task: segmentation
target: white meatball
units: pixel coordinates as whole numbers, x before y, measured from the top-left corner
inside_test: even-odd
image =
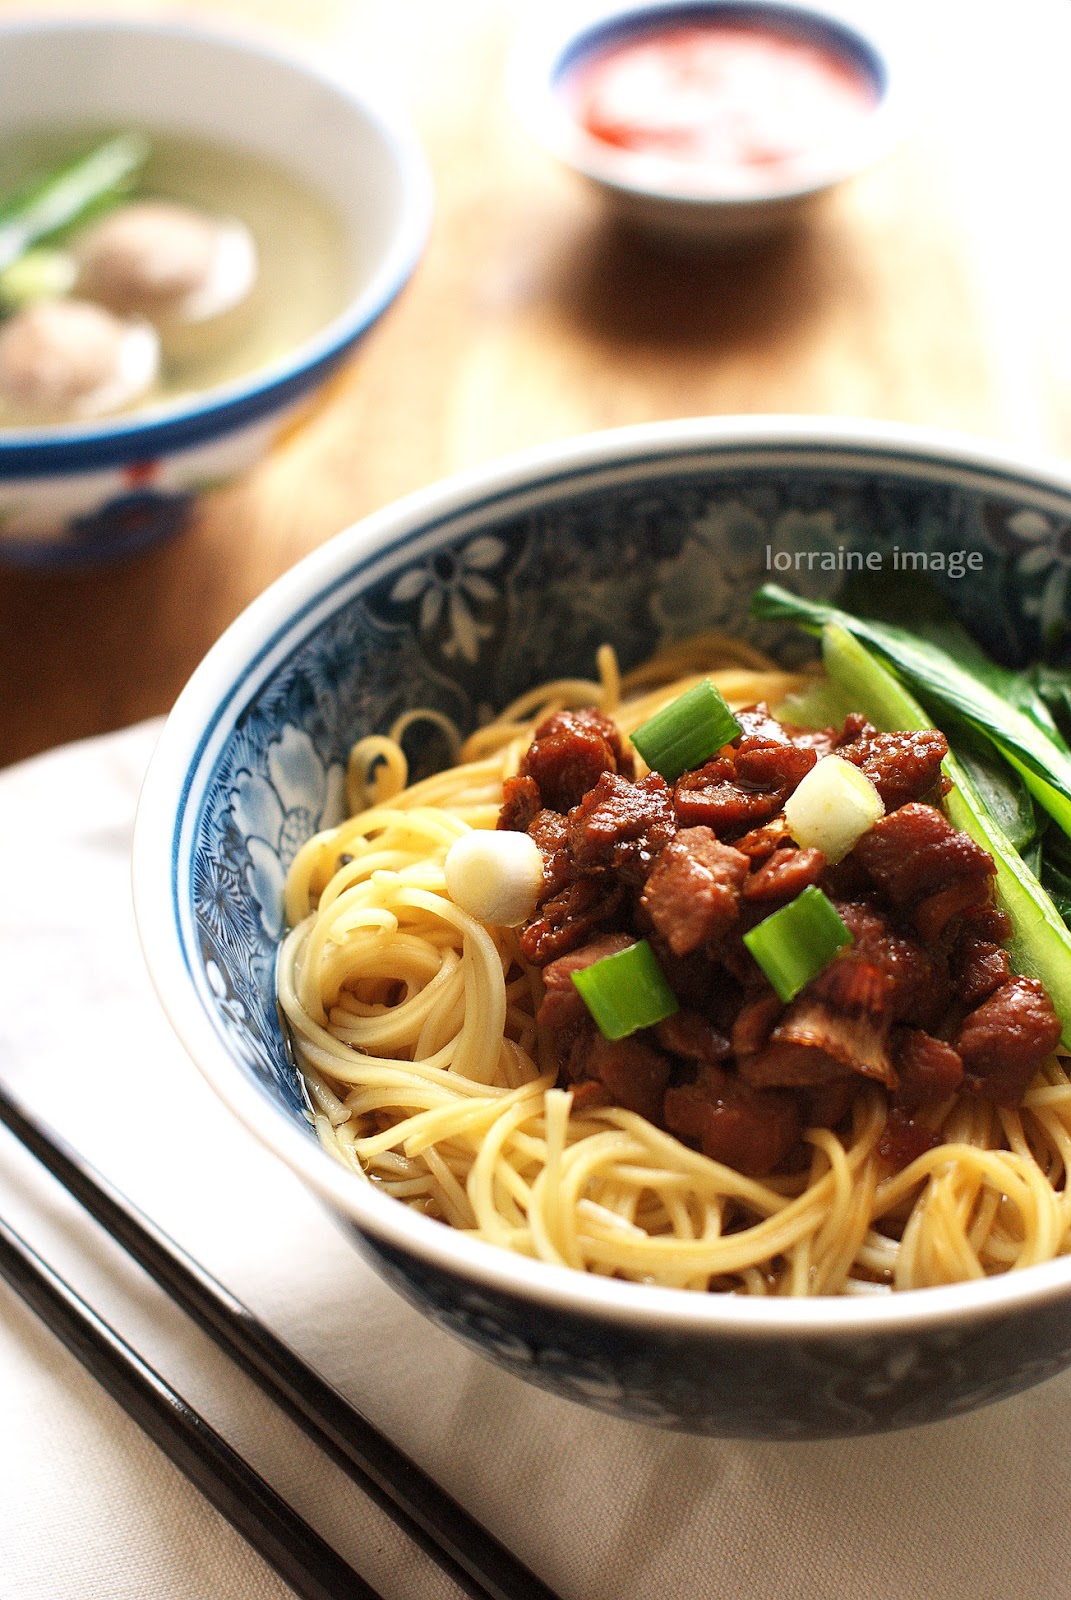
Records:
[[[87,420],[119,411],[146,395],[159,371],[159,341],[149,323],[121,319],[102,307],[76,298],[41,301],[20,311],[0,326],[0,406],[9,424]]]
[[[257,273],[256,247],[247,227],[237,220],[215,218],[187,206],[162,200],[143,200],[124,205],[84,231],[73,244],[79,265],[78,291],[122,313],[138,312],[158,323],[200,323],[224,314],[247,297]]]

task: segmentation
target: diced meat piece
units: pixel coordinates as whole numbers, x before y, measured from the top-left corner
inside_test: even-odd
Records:
[[[771,1037],[766,1047],[758,1053],[740,1058],[738,1065],[742,1079],[756,1087],[813,1088],[842,1078],[846,1072],[841,1050],[834,1056],[826,1047],[827,1033],[810,1029],[806,1037]],[[883,1073],[891,1069],[882,1066]],[[880,1076],[876,1072],[867,1075]]]
[[[605,930],[620,915],[624,897],[624,886],[611,882],[605,885],[593,879],[576,879],[545,902],[538,915],[523,928],[519,940],[522,953],[531,964],[541,967],[588,942],[596,931]]]
[[[984,874],[963,876],[947,887],[921,899],[910,914],[922,939],[928,944],[937,944],[941,939],[949,925],[961,920],[964,913],[982,907],[989,901],[992,891],[992,878]]]
[[[581,1116],[588,1111],[612,1105],[612,1098],[604,1085],[594,1079],[588,1079],[570,1086],[572,1094],[572,1111]]]
[[[544,806],[563,813],[578,803],[603,773],[632,773],[631,756],[624,751],[619,731],[611,719],[595,709],[577,711],[562,711],[545,718],[536,728],[532,743],[520,762],[519,776],[532,779],[536,783]]]
[[[784,1004],[772,990],[765,990],[757,996],[746,1001],[736,1017],[731,1034],[731,1043],[734,1056],[738,1059],[743,1056],[756,1053],[764,1047],[774,1026],[785,1010]]]
[[[545,808],[539,810],[528,826],[527,831],[539,848],[543,856],[543,889],[540,901],[547,899],[565,889],[573,876],[573,866],[569,850],[566,820],[561,813]]]
[[[857,1074],[850,1074],[796,1091],[805,1127],[833,1128],[844,1119],[850,1111],[861,1086]]]
[[[773,821],[753,829],[734,841],[734,848],[747,855],[754,865],[759,865],[770,857],[777,849],[792,842],[786,819],[782,812]]]
[[[947,739],[937,730],[896,733],[879,733],[871,729],[846,743],[839,743],[835,749],[837,754],[860,769],[872,781],[889,813],[909,802],[919,800],[934,789],[941,775],[941,764],[948,751]]]
[[[625,933],[609,933],[553,961],[543,969],[544,995],[535,1019],[539,1024],[557,1030],[580,1021],[590,1015],[572,979],[573,974],[608,956],[619,953],[636,941]]]
[[[794,742],[780,723],[771,716],[766,705],[762,703],[735,713],[742,731],[731,746],[738,780],[745,788],[778,789],[786,799],[807,772],[817,763],[817,753],[814,748]]]
[[[964,832],[955,828],[935,807],[913,801],[882,817],[861,839],[852,853],[863,865],[874,882],[898,909],[906,909],[963,879],[991,878],[995,870],[991,856]]]
[[[697,770],[678,779],[673,797],[680,826],[710,826],[721,839],[731,839],[740,834],[752,832],[777,817],[786,799],[817,759],[815,749],[793,743],[763,704],[735,713],[743,731],[738,738]]]
[[[855,951],[882,971],[890,981],[889,1005],[893,1021],[909,1021],[924,1028],[936,1026],[946,1011],[952,996],[946,961],[941,951],[928,949],[907,934],[894,931],[880,911],[866,902],[835,900],[835,907],[853,937]]]
[[[706,1156],[751,1177],[764,1177],[781,1164],[797,1142],[801,1132],[799,1110],[791,1093],[774,1090],[754,1090],[732,1075],[716,1068],[702,1069],[695,1083],[667,1089],[664,1099],[665,1126],[689,1143],[698,1145]]]
[[[1039,1067],[1053,1051],[1061,1035],[1061,1023],[1042,984],[1036,979],[1019,976],[1002,985],[966,1017],[954,1042],[965,1066],[968,1087],[981,1097],[1005,1105],[1018,1104]]]
[[[656,1025],[653,1031],[660,1046],[671,1054],[702,1065],[715,1065],[726,1059],[730,1053],[730,1043],[726,1034],[716,1027],[710,1018],[697,1011],[682,1008]]]
[[[745,788],[767,790],[775,789],[782,795],[782,803],[817,762],[815,749],[799,746],[790,741],[762,743],[756,741],[745,746],[744,740],[735,748],[735,763],[737,779]]]
[[[972,1009],[1012,977],[1012,971],[1007,952],[999,945],[968,931],[960,933],[950,957],[950,968],[957,997],[967,1006]]]
[[[766,981],[764,973],[743,941],[743,934],[763,919],[764,911],[761,906],[745,906],[738,927],[723,942],[718,949],[718,959],[739,985],[748,990]]]
[[[894,1030],[892,1041],[892,1058],[899,1081],[894,1098],[896,1105],[910,1111],[928,1103],[939,1102],[956,1093],[962,1085],[964,1077],[963,1061],[957,1051],[949,1044],[918,1028],[902,1027]]]
[[[720,997],[724,985],[731,982],[726,973],[702,950],[683,957],[675,956],[667,943],[652,929],[645,929],[660,968],[674,994],[683,1006],[700,1011],[717,1019],[723,1006]]]
[[[896,1171],[900,1171],[940,1142],[939,1136],[911,1118],[906,1110],[894,1106],[890,1112],[878,1144],[878,1152]]]
[[[776,744],[784,745],[790,742],[789,735],[784,726],[771,714],[768,704],[764,702],[757,702],[733,712],[741,730],[730,746],[735,750],[754,748]]]
[[[793,899],[806,887],[817,882],[826,866],[826,858],[822,851],[814,848],[800,849],[787,846],[777,850],[758,868],[750,873],[743,889],[744,898],[749,901],[786,902]]]
[[[862,712],[850,712],[846,716],[836,742],[836,749],[840,752],[842,746],[858,741],[875,737],[878,733],[877,729]]]
[[[961,916],[961,932],[1002,945],[1011,937],[1013,927],[1010,917],[1002,910],[992,903],[969,908]]]
[[[676,956],[686,956],[706,944],[717,942],[736,922],[740,905],[740,893],[749,869],[748,858],[728,845],[722,844],[708,827],[682,829],[660,852],[648,877],[640,902],[655,929]]]
[[[782,729],[793,744],[815,750],[816,758],[820,759],[834,750],[841,736],[841,730],[831,727],[815,730],[802,728],[786,723],[781,723]]]
[[[874,884],[853,850],[839,862],[827,866],[820,880],[820,885],[828,896],[836,902],[862,900],[873,893]]]
[[[637,783],[609,772],[603,773],[583,799],[568,814],[568,834],[571,853],[580,871],[613,870],[626,874],[635,887],[644,881],[658,852],[672,839],[676,831],[671,789],[660,775],[652,772]]]
[[[723,839],[728,839],[741,832],[751,831],[773,819],[782,809],[785,797],[781,790],[746,789],[737,781],[735,764],[730,758],[719,756],[695,771],[679,778],[674,789],[674,807],[680,827],[709,826]]]
[[[525,832],[542,807],[542,800],[538,786],[531,777],[512,777],[503,781],[503,801],[496,827],[501,830]]]
[[[595,1029],[585,1059],[586,1075],[600,1082],[610,1094],[612,1103],[637,1113],[657,1125],[662,1122],[663,1098],[671,1071],[670,1059],[644,1036],[637,1034],[615,1041],[607,1040]]]
[[[896,1080],[886,1045],[891,1021],[890,994],[892,984],[884,972],[849,949],[828,965],[792,1002],[760,1051],[739,1057],[738,1070],[754,1087],[820,1085],[851,1071],[895,1088]]]

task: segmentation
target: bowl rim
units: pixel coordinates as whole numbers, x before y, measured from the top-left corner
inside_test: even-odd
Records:
[[[250,58],[271,64],[333,97],[336,105],[374,129],[395,165],[400,204],[394,234],[374,271],[336,316],[291,351],[250,373],[146,412],[96,422],[5,428],[0,432],[0,471],[7,476],[41,476],[55,471],[97,467],[190,447],[240,428],[284,407],[329,371],[398,294],[413,271],[427,241],[433,210],[433,185],[429,163],[420,142],[403,117],[299,49],[288,49],[285,41],[224,24],[201,23],[192,18],[42,16],[0,21],[0,48],[14,37],[41,36],[45,43],[59,35],[98,38],[148,37],[165,41],[191,40],[230,58]]]
[[[241,1072],[210,1022],[187,968],[178,919],[176,874],[184,808],[198,799],[191,774],[213,720],[226,712],[245,671],[263,654],[264,644],[341,585],[356,565],[404,545],[424,528],[486,501],[639,462],[696,464],[719,452],[794,450],[860,461],[893,461],[922,475],[936,467],[947,474],[1003,476],[1065,505],[1071,494],[1071,464],[1066,466],[968,434],[907,424],[845,418],[768,415],[688,418],[612,429],[552,442],[465,470],[397,501],[347,528],[285,572],[237,617],[196,668],[165,722],[147,772],[137,810],[132,853],[132,886],[138,933],[151,980],[174,1030],[206,1080],[249,1132],[281,1159],[318,1197],[373,1241],[465,1282],[471,1290],[515,1296],[533,1306],[636,1330],[670,1329],[681,1336],[728,1335],[782,1339],[892,1336],[1019,1314],[1071,1295],[1071,1255],[1006,1274],[960,1284],[897,1293],[790,1300],[711,1294],[612,1280],[515,1255],[414,1212],[345,1169]]]
[[[518,36],[508,62],[507,81],[517,115],[534,139],[563,164],[622,199],[653,201],[680,215],[735,211],[745,215],[777,203],[797,201],[824,191],[877,162],[900,143],[910,127],[912,101],[910,55],[901,37],[902,27],[887,11],[865,10],[851,0],[586,0],[586,4],[537,17]],[[583,130],[564,105],[556,80],[566,58],[590,36],[593,42],[616,22],[626,31],[639,30],[662,15],[689,12],[725,15],[737,11],[756,17],[811,19],[815,24],[854,42],[859,55],[879,64],[883,79],[877,104],[856,144],[805,181],[774,183],[757,191],[736,193],[713,190],[688,182],[684,170],[679,184],[664,185],[635,170],[629,158]]]

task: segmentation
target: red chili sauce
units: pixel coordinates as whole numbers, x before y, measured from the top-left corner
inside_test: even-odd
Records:
[[[740,194],[801,185],[820,174],[831,155],[853,141],[879,99],[876,84],[861,64],[835,49],[771,27],[712,19],[636,34],[600,50],[571,70],[563,85],[574,117],[591,136],[636,158],[631,165],[650,174],[655,162],[669,183]]]

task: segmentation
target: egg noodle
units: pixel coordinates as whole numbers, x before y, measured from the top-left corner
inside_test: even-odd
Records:
[[[347,769],[351,819],[310,839],[292,862],[286,885],[287,936],[279,953],[278,986],[320,1139],[340,1161],[390,1195],[483,1240],[541,1260],[630,1280],[691,1289],[790,1295],[881,1292],[964,1280],[1039,1263],[1071,1248],[1071,1060],[1053,1056],[1014,1111],[965,1095],[929,1110],[927,1126],[943,1141],[896,1173],[877,1153],[887,1113],[884,1092],[862,1080],[846,1134],[817,1127],[804,1135],[812,1153],[806,1170],[756,1181],[698,1153],[628,1109],[609,1107],[572,1112],[572,1092],[557,1087],[553,1043],[534,1023],[543,981],[521,958],[516,930],[483,926],[449,900],[443,864],[451,842],[468,829],[495,827],[505,778],[515,773],[536,721],[554,709],[596,705],[628,733],[703,676],[709,676],[732,706],[779,702],[802,682],[738,641],[708,634],[622,676],[608,646],[598,653],[598,681],[562,680],[534,689],[458,747],[456,766],[408,787],[402,727],[356,744]]]

